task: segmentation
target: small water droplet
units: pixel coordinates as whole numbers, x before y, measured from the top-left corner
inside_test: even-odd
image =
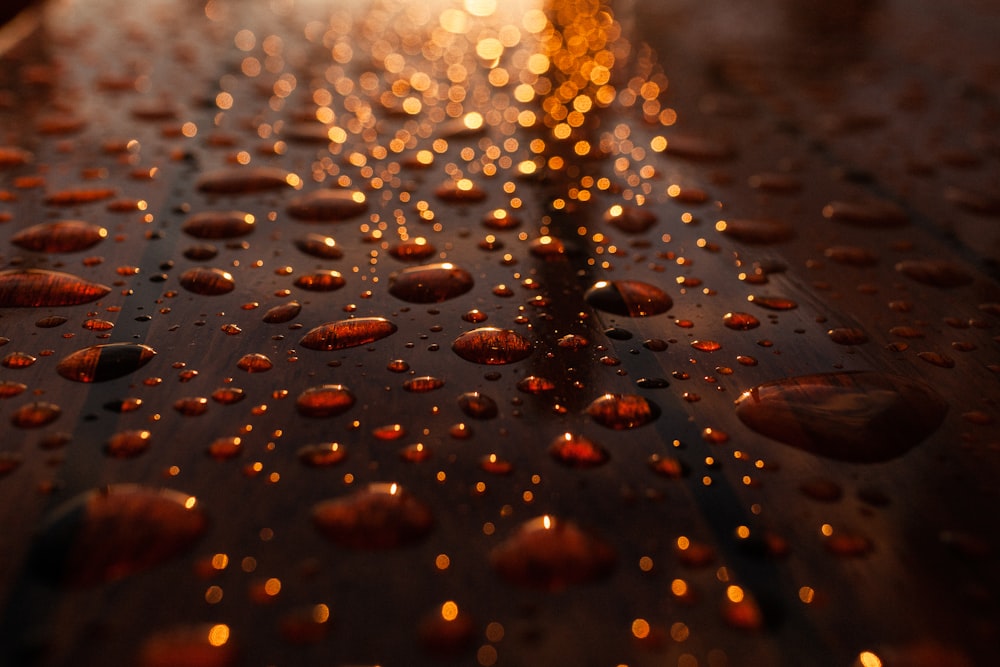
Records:
[[[950,369],[955,367],[955,361],[950,357],[941,353],[932,351],[924,351],[917,354],[918,358],[930,364],[942,368]]]
[[[557,462],[572,468],[589,468],[601,466],[609,460],[610,456],[605,449],[590,439],[583,435],[567,432],[556,437],[550,444],[549,453]]]
[[[241,437],[237,436],[227,436],[214,439],[209,445],[206,450],[207,455],[212,458],[219,461],[229,460],[238,457],[242,451],[243,442]]]
[[[671,297],[657,287],[644,282],[632,280],[620,280],[616,281],[600,281],[587,290],[584,296],[586,302],[596,309],[621,316],[634,317],[647,317],[663,313],[669,310],[673,304]]]
[[[262,319],[266,323],[272,324],[289,322],[297,317],[301,311],[302,305],[297,301],[293,300],[270,308],[264,315]]]
[[[158,630],[144,640],[137,659],[138,667],[233,667],[237,664],[238,653],[234,644],[230,637],[230,628],[223,624],[205,624],[201,625],[181,626]]]
[[[245,392],[241,389],[237,387],[226,386],[215,390],[211,395],[212,400],[222,405],[232,405],[242,401],[246,398]]]
[[[919,260],[906,260],[896,264],[894,269],[915,281],[926,285],[943,288],[955,288],[973,283],[973,277],[960,265],[946,260],[930,259],[921,259]]]
[[[350,190],[320,190],[309,193],[294,200],[288,205],[288,212],[293,218],[305,222],[335,222],[350,219],[364,214],[368,209],[367,200],[362,192]]]
[[[150,445],[151,434],[149,430],[139,430],[128,430],[117,433],[110,437],[106,445],[105,450],[106,454],[112,457],[121,459],[137,457],[146,451]]]
[[[480,323],[488,319],[488,315],[479,309],[473,309],[468,311],[461,316],[464,321],[472,323]]]
[[[760,325],[760,320],[751,314],[743,312],[729,312],[724,315],[723,320],[723,325],[730,329],[744,331],[756,328]]]
[[[307,417],[322,418],[338,415],[350,409],[356,401],[354,394],[345,386],[340,384],[328,384],[307,389],[300,394],[296,400],[296,407],[299,413]]]
[[[72,188],[51,193],[45,197],[45,203],[52,206],[59,206],[72,207],[112,198],[117,194],[114,189],[106,188]]]
[[[41,223],[22,230],[11,237],[11,243],[30,251],[46,253],[69,253],[78,252],[92,247],[106,238],[108,233],[105,228],[78,220],[64,220],[55,222]]]
[[[869,340],[867,335],[862,329],[847,327],[839,327],[828,330],[827,334],[833,342],[842,345],[861,345]]]
[[[329,292],[339,290],[347,283],[339,272],[334,270],[322,270],[307,274],[297,277],[294,282],[295,286],[308,291],[317,292]]]
[[[660,416],[660,408],[655,404],[641,396],[630,394],[616,394],[608,393],[596,399],[588,405],[586,412],[598,423],[608,428],[616,430],[624,430],[640,427],[653,421]]]
[[[498,406],[495,400],[486,395],[476,391],[462,393],[458,398],[458,404],[463,413],[472,418],[484,420],[495,418],[498,414]]]
[[[826,248],[824,251],[824,257],[841,264],[858,267],[866,267],[873,266],[878,263],[878,256],[873,252],[867,249],[856,246],[840,245]]]
[[[144,366],[157,354],[150,346],[136,343],[113,343],[92,346],[79,350],[62,359],[57,366],[57,372],[64,378],[84,383],[108,381],[127,375]]]
[[[689,468],[679,460],[673,457],[656,455],[654,454],[649,458],[648,462],[651,469],[659,475],[673,479],[679,479],[686,476],[689,472]]]
[[[723,346],[716,341],[708,340],[695,340],[690,343],[691,347],[697,350],[705,352],[714,352],[720,350]]]
[[[199,178],[196,186],[198,190],[211,194],[227,194],[232,195],[256,193],[285,188],[301,186],[301,179],[296,175],[275,167],[229,167],[206,173]]]
[[[646,231],[656,224],[657,220],[656,215],[646,208],[634,206],[613,205],[604,215],[604,220],[625,233],[632,234],[639,234]]]
[[[378,483],[344,497],[322,501],[312,508],[312,520],[320,532],[340,546],[355,549],[383,549],[401,547],[420,541],[430,532],[433,526],[433,515],[428,507],[396,484]]]
[[[782,297],[755,295],[750,295],[747,299],[749,302],[769,310],[776,310],[781,311],[794,309],[798,307],[797,303],[791,299]]]
[[[37,269],[11,270],[0,271],[0,307],[49,307],[75,305],[91,302],[101,298],[110,293],[111,288],[97,283],[92,283],[71,274],[54,271]]]
[[[389,292],[394,296],[410,303],[439,303],[459,296],[471,290],[474,284],[472,276],[469,272],[451,263],[440,263],[413,267],[391,274]]]
[[[764,245],[784,242],[794,238],[794,232],[791,226],[782,221],[767,219],[734,219],[718,222],[715,228],[724,235],[746,244]]]
[[[180,277],[180,284],[189,291],[201,295],[214,296],[228,293],[235,289],[235,281],[230,273],[221,269],[197,267],[185,271]]]
[[[326,443],[307,445],[300,448],[297,453],[299,461],[310,467],[327,467],[339,464],[346,458],[347,454],[346,448],[336,442],[326,442]]]
[[[401,261],[423,261],[435,255],[437,251],[435,246],[422,237],[410,238],[393,245],[389,250],[390,255]]]
[[[908,217],[905,211],[898,205],[890,201],[871,199],[873,200],[858,202],[834,201],[824,206],[822,213],[825,218],[851,225],[863,227],[880,228],[899,227],[908,224]]]
[[[0,399],[8,399],[19,395],[27,389],[27,384],[6,380],[4,381],[0,381]]]
[[[334,238],[329,236],[318,234],[309,234],[300,238],[295,241],[296,248],[305,254],[322,259],[339,259],[343,257],[343,252],[337,244]]]
[[[431,376],[421,376],[408,379],[403,384],[403,388],[407,391],[413,393],[424,393],[436,390],[442,388],[445,384],[444,380]]]
[[[61,408],[57,405],[52,403],[40,401],[24,405],[14,411],[11,417],[11,423],[18,428],[38,428],[49,424],[57,419],[61,413]]]
[[[555,390],[555,383],[547,378],[531,375],[523,378],[518,382],[517,387],[521,392],[532,394],[540,394]]]
[[[301,346],[309,349],[325,351],[338,350],[367,344],[389,336],[397,331],[397,326],[385,318],[377,317],[365,317],[332,322],[321,325],[309,331],[300,341]]]
[[[524,523],[491,552],[490,561],[495,571],[505,580],[517,585],[548,590],[560,590],[572,585],[603,579],[609,575],[615,566],[616,558],[615,552],[609,543],[585,531],[572,522],[544,515]]]
[[[530,356],[533,350],[533,343],[514,331],[491,327],[482,327],[462,334],[453,343],[452,348],[455,353],[463,359],[476,363],[490,365],[500,365],[513,363],[524,360]]]
[[[182,225],[182,231],[193,237],[203,239],[228,239],[241,237],[252,233],[255,228],[255,218],[251,213],[235,210],[226,211],[208,211],[197,213],[189,217]]]
[[[79,495],[58,508],[44,524],[33,546],[29,561],[36,574],[46,580],[73,586],[90,586],[118,579],[154,567],[188,550],[203,534],[207,527],[207,519],[193,497],[167,489],[155,489],[134,485],[114,485]]]
[[[180,414],[187,417],[201,416],[207,412],[209,406],[207,398],[198,396],[191,396],[187,397],[182,397],[176,400],[173,404],[173,408]]]
[[[744,392],[736,402],[736,412],[741,421],[755,431],[789,445],[828,458],[857,463],[883,462],[905,454],[939,426],[947,410],[947,405],[929,386],[903,377],[872,372],[845,372],[794,377],[763,384]]]
[[[269,371],[273,367],[273,363],[266,355],[259,353],[251,353],[243,356],[237,361],[237,367],[242,370],[249,373],[257,373]]]
[[[497,230],[507,230],[517,228],[521,223],[520,219],[505,209],[495,209],[487,213],[483,220],[483,225],[489,228]]]
[[[460,179],[458,180],[449,180],[444,183],[435,190],[435,195],[444,201],[455,203],[470,203],[482,201],[486,199],[487,193],[481,188],[468,179]]]

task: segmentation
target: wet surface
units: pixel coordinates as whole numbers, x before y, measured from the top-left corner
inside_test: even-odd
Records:
[[[0,664],[20,666],[540,665],[812,666],[993,665],[1000,639],[997,500],[1000,294],[997,282],[998,14],[989,3],[815,2],[673,2],[306,0],[117,3],[57,1],[0,33],[0,411],[8,430],[0,445]]]

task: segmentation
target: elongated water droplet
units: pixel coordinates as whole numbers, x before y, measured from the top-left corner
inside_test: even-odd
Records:
[[[43,223],[26,228],[11,237],[11,242],[19,247],[36,252],[53,253],[69,253],[78,252],[92,247],[106,238],[108,233],[105,228],[82,221],[76,220],[65,220],[53,222]]]
[[[726,236],[746,244],[764,245],[778,243],[790,240],[794,237],[794,232],[791,226],[782,221],[766,219],[734,219],[725,221],[719,221],[716,225],[716,230]]]
[[[62,359],[57,366],[57,373],[68,379],[85,383],[107,381],[128,375],[148,363],[157,353],[149,346],[136,343],[113,343],[102,345],[96,345],[79,350]]]
[[[322,270],[313,273],[300,276],[294,280],[295,286],[308,291],[317,292],[329,292],[339,290],[347,283],[339,272],[334,270]]]
[[[494,209],[484,216],[483,221],[483,225],[489,228],[497,230],[508,230],[518,227],[521,223],[520,219],[505,209]]]
[[[338,247],[334,238],[332,237],[319,234],[309,234],[296,240],[295,245],[302,252],[311,256],[323,259],[340,259],[343,255],[343,251]]]
[[[82,494],[64,504],[47,520],[33,546],[29,561],[36,574],[48,581],[74,586],[96,585],[154,567],[186,551],[200,538],[207,528],[207,519],[192,496],[167,489],[156,489],[133,485],[116,485]]]
[[[366,317],[361,318],[342,320],[321,325],[311,330],[300,340],[300,344],[307,349],[326,351],[343,349],[367,344],[389,336],[397,331],[397,326],[387,319],[379,317]]]
[[[298,450],[297,455],[298,459],[304,464],[310,467],[326,467],[335,465],[341,462],[346,458],[347,454],[346,448],[335,442],[327,442],[327,443],[308,445],[304,446]]]
[[[488,196],[485,191],[470,180],[465,178],[457,180],[449,180],[444,183],[435,190],[435,195],[439,198],[445,201],[455,203],[469,203],[483,201]]]
[[[194,214],[187,219],[182,226],[182,231],[193,237],[203,239],[226,239],[242,237],[253,232],[255,228],[255,216],[246,212],[234,210],[226,211],[207,211]]]
[[[483,420],[495,418],[498,414],[498,406],[495,400],[479,392],[474,391],[461,394],[458,399],[458,403],[461,410],[470,417]]]
[[[849,327],[839,327],[828,330],[827,334],[833,342],[842,345],[859,345],[868,341],[868,336],[862,329]]]
[[[11,423],[18,428],[37,428],[48,425],[57,419],[61,413],[61,408],[57,405],[52,403],[39,401],[19,407],[11,416]]]
[[[496,572],[505,580],[517,585],[548,590],[560,590],[569,586],[601,579],[609,575],[613,569],[616,561],[615,552],[609,543],[583,530],[574,523],[546,515],[531,520],[521,525],[490,554],[490,562]]]
[[[945,260],[927,259],[908,260],[897,263],[894,269],[913,280],[926,285],[943,288],[954,288],[964,286],[972,283],[974,279],[961,265]]]
[[[890,201],[873,199],[868,201],[856,202],[834,201],[824,206],[822,213],[825,218],[851,225],[863,227],[880,228],[899,227],[908,224],[908,217],[905,211],[898,205]]]
[[[452,348],[454,352],[467,361],[489,365],[500,365],[514,363],[525,359],[530,356],[533,350],[533,343],[514,331],[490,327],[483,327],[462,334],[453,343]]]
[[[947,410],[947,405],[928,385],[899,376],[870,372],[845,372],[794,377],[763,384],[744,392],[736,402],[736,412],[741,421],[757,432],[797,448],[829,458],[858,463],[883,462],[905,454],[939,426]]]
[[[444,380],[431,376],[421,376],[408,379],[403,384],[403,388],[407,391],[413,393],[424,393],[436,390],[442,388],[445,384]]]
[[[109,438],[104,451],[111,457],[124,459],[138,456],[146,451],[150,447],[151,433],[147,430],[140,429],[124,431],[115,434]]]
[[[829,247],[824,250],[824,256],[838,263],[850,266],[861,267],[875,266],[878,262],[878,256],[873,252],[865,248],[857,246],[838,245]]]
[[[619,280],[617,281],[600,281],[587,290],[584,296],[586,302],[596,309],[621,316],[634,317],[646,317],[664,313],[673,306],[672,298],[665,292],[653,285],[644,282],[632,280]]]
[[[567,432],[556,437],[550,444],[549,453],[557,462],[572,468],[590,468],[600,466],[606,463],[611,458],[605,449],[590,439],[583,435]]]
[[[724,315],[723,320],[723,324],[728,328],[735,330],[740,330],[744,331],[756,328],[760,326],[760,322],[756,317],[751,314],[742,312],[731,312]]]
[[[301,187],[302,181],[297,175],[274,167],[229,167],[206,173],[197,180],[197,189],[203,192],[213,194],[226,194],[235,195],[261,192],[289,187],[297,188]]]
[[[657,220],[656,214],[645,208],[635,206],[613,205],[604,215],[604,220],[624,232],[630,234],[639,234],[646,231],[656,224]]]
[[[227,386],[215,390],[211,395],[212,400],[223,405],[232,405],[242,401],[246,398],[246,394],[243,389],[237,387]]]
[[[15,351],[4,356],[0,361],[0,366],[11,369],[21,369],[29,367],[36,363],[37,359],[34,355],[29,354],[25,352]]]
[[[313,522],[320,532],[340,546],[355,549],[384,549],[401,547],[420,541],[431,531],[434,522],[431,509],[396,484],[378,483],[344,497],[323,501],[315,505],[312,510]]]
[[[103,297],[110,292],[111,288],[104,285],[89,282],[71,274],[54,271],[37,269],[0,271],[0,307],[47,307],[75,305],[91,302]]]
[[[317,418],[323,418],[338,415],[350,409],[354,404],[356,400],[353,394],[346,386],[338,384],[328,384],[307,389],[300,394],[296,400],[296,407],[299,413],[305,416]]]
[[[391,275],[389,291],[393,296],[411,303],[439,303],[460,296],[472,289],[474,282],[469,272],[451,263],[438,263],[411,267]]]
[[[797,308],[798,304],[791,299],[784,297],[756,295],[751,295],[746,299],[750,302],[766,309],[782,311],[783,310],[791,310]]]
[[[596,399],[587,407],[586,412],[598,423],[606,427],[616,430],[624,430],[640,427],[653,421],[659,417],[661,411],[657,405],[641,396],[629,394],[614,394],[608,393]]]
[[[235,288],[235,282],[232,275],[228,272],[220,269],[212,268],[197,267],[185,271],[180,277],[180,284],[187,290],[200,295],[213,296],[229,293]]]
[[[287,208],[288,212],[293,218],[305,222],[335,222],[349,219],[364,214],[369,208],[364,194],[358,191],[346,190],[319,190],[302,196],[292,201]]]
[[[435,255],[437,251],[435,246],[422,237],[418,237],[399,242],[390,248],[389,253],[395,258],[402,261],[423,261]]]
[[[109,188],[71,188],[51,193],[45,197],[45,203],[52,206],[62,206],[71,207],[109,199],[116,196],[117,192],[113,189]]]
[[[264,322],[272,324],[289,322],[297,317],[301,311],[302,306],[299,302],[294,300],[289,302],[275,306],[269,309],[262,318]]]
[[[9,168],[23,165],[31,161],[33,157],[30,152],[20,148],[12,146],[0,146],[0,168]]]
[[[521,379],[517,384],[517,388],[524,393],[535,394],[540,394],[554,390],[556,385],[553,381],[543,377],[531,375]]]

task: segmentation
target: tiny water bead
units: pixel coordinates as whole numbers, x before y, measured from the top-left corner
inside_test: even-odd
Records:
[[[459,296],[471,290],[474,284],[473,276],[467,271],[453,264],[445,262],[411,267],[390,275],[389,293],[404,301],[412,303],[439,303]]]
[[[0,307],[14,308],[19,307],[50,307],[76,305],[92,302],[102,298],[111,292],[111,288],[101,284],[90,282],[74,275],[62,272],[40,269],[19,270],[13,269],[0,271]]]
[[[89,586],[115,580],[154,567],[190,549],[207,530],[208,520],[194,497],[173,490],[121,484],[83,493],[56,509],[46,521],[34,543],[29,561],[35,573],[46,581],[72,586]]]
[[[607,463],[610,457],[607,450],[584,435],[567,432],[556,437],[550,444],[549,452],[553,459],[566,466],[580,469],[597,467]]]
[[[290,216],[300,221],[313,223],[336,222],[350,219],[364,214],[368,209],[366,197],[362,192],[349,190],[318,190],[297,198],[288,205],[287,211]]]
[[[311,511],[313,523],[322,534],[341,547],[366,550],[398,548],[419,542],[432,530],[434,521],[430,508],[395,483],[374,483],[363,489],[343,497],[322,501],[314,506]]]
[[[238,238],[252,233],[255,228],[255,215],[246,212],[235,210],[227,210],[225,211],[205,211],[194,214],[187,218],[181,227],[182,231],[191,236],[199,239],[214,240]]]
[[[104,240],[109,233],[106,229],[97,225],[78,220],[63,220],[54,222],[42,223],[23,229],[11,237],[11,243],[27,250],[45,253],[72,253],[81,251],[92,247]]]
[[[947,404],[927,384],[899,376],[866,371],[799,376],[762,384],[744,392],[736,402],[736,414],[742,422],[755,431],[796,448],[825,457],[855,463],[871,463],[887,461],[905,454],[939,427],[947,411]]]
[[[301,415],[316,418],[324,418],[339,415],[350,409],[356,401],[354,394],[345,386],[340,384],[327,384],[304,390],[296,399],[296,408]]]
[[[613,314],[628,317],[648,317],[667,312],[673,305],[672,298],[665,292],[651,284],[634,280],[618,280],[616,281],[599,281],[586,291],[584,297],[587,303],[599,310]]]
[[[319,326],[307,332],[299,342],[306,349],[325,351],[339,350],[368,344],[389,336],[397,331],[397,326],[387,319],[380,317],[364,317],[330,322]]]
[[[179,278],[181,286],[193,293],[206,296],[214,296],[226,294],[235,289],[235,280],[230,273],[221,269],[213,268],[196,267],[185,271]]]
[[[488,365],[501,365],[513,363],[524,360],[532,354],[534,347],[531,341],[514,331],[492,327],[482,327],[462,334],[452,343],[452,350],[460,357],[470,362]]]
[[[625,430],[639,427],[647,424],[658,418],[661,412],[656,404],[641,396],[630,394],[617,394],[607,393],[591,402],[586,409],[587,414],[596,422],[601,425],[616,430]]]
[[[582,529],[573,522],[546,515],[525,522],[491,552],[490,561],[493,568],[503,579],[516,585],[553,591],[605,578],[613,571],[617,559],[614,549],[608,542]]]
[[[57,371],[62,377],[79,382],[87,383],[108,381],[130,374],[147,364],[156,354],[154,349],[146,345],[135,343],[113,343],[101,345],[96,345],[79,350],[62,359],[57,366]]]

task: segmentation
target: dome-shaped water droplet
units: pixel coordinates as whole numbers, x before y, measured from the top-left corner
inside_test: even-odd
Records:
[[[319,418],[329,417],[341,414],[351,408],[356,400],[352,392],[345,385],[335,384],[328,384],[307,389],[300,394],[296,400],[296,407],[299,413],[305,416]]]
[[[611,458],[605,449],[590,439],[583,435],[567,432],[556,437],[550,444],[549,453],[557,462],[572,468],[590,468],[600,466],[606,463]]]
[[[500,365],[514,363],[525,359],[530,356],[533,350],[533,343],[514,331],[491,327],[483,327],[462,334],[453,343],[452,348],[454,352],[467,361],[489,365]]]
[[[797,308],[798,304],[791,299],[784,297],[757,295],[750,295],[747,299],[749,302],[769,310],[791,310]]]
[[[137,667],[234,667],[238,660],[238,652],[230,636],[231,629],[225,624],[205,624],[202,625],[181,626],[158,630],[144,640],[136,661]]]
[[[482,420],[495,418],[498,414],[498,406],[495,400],[479,392],[474,391],[461,394],[458,398],[458,403],[460,408],[466,415],[475,419],[482,419]]]
[[[598,423],[606,427],[616,430],[622,430],[640,427],[653,421],[659,417],[661,411],[657,405],[641,396],[629,394],[614,394],[608,393],[596,399],[588,405],[586,412]]]
[[[828,330],[827,334],[833,342],[842,345],[859,345],[868,341],[868,336],[862,329],[849,327],[839,327]]]
[[[339,272],[334,270],[322,270],[300,276],[295,279],[294,284],[299,288],[314,292],[329,292],[339,290],[347,283]]]
[[[716,224],[716,229],[726,236],[746,244],[766,245],[788,241],[794,237],[794,232],[791,226],[782,221],[766,219],[733,219],[725,221],[721,221]]]
[[[269,309],[262,318],[264,322],[272,324],[289,322],[297,317],[301,311],[302,306],[299,302],[294,300],[286,303],[275,306]]]
[[[433,517],[429,507],[395,484],[378,483],[344,497],[322,501],[312,508],[312,520],[321,533],[342,547],[357,549],[381,549],[402,547],[419,541],[429,533],[433,526]]]
[[[133,458],[145,452],[150,447],[151,434],[149,430],[140,429],[134,430],[122,431],[111,436],[105,446],[105,452],[110,456],[116,458]]]
[[[439,263],[412,267],[391,274],[389,292],[394,296],[410,303],[438,303],[457,297],[471,290],[474,284],[472,275],[467,271],[451,263]]]
[[[318,190],[302,196],[292,201],[288,206],[288,212],[293,218],[305,222],[335,222],[349,219],[364,214],[368,209],[367,200],[362,192],[349,190]]]
[[[116,485],[82,494],[64,504],[45,523],[33,546],[29,562],[34,571],[45,580],[75,586],[93,585],[121,578],[133,573],[149,569],[186,551],[200,538],[207,528],[207,519],[193,497],[167,489],[156,489],[133,485]]]
[[[839,245],[829,247],[824,250],[824,256],[829,259],[838,263],[850,266],[861,267],[873,266],[878,263],[878,256],[873,252],[867,249],[857,246]]]
[[[852,225],[863,227],[880,228],[898,227],[908,224],[908,217],[905,211],[898,205],[890,201],[873,199],[860,202],[834,201],[823,207],[822,214],[826,218]]]
[[[307,445],[299,449],[297,453],[298,459],[304,464],[310,467],[326,467],[335,465],[341,462],[346,458],[347,452],[343,446],[335,442],[327,442],[327,443]]]
[[[408,239],[400,242],[392,246],[389,251],[390,255],[399,260],[404,261],[423,261],[435,255],[437,251],[435,246],[422,237]]]
[[[337,244],[334,238],[329,236],[318,234],[309,234],[300,238],[295,241],[296,248],[307,255],[323,259],[339,259],[343,256],[343,252]]]
[[[275,167],[229,167],[206,173],[199,178],[196,187],[203,192],[213,194],[227,194],[234,195],[255,193],[290,187],[296,188],[301,187],[302,181],[297,175]]]
[[[604,215],[604,220],[625,233],[632,234],[638,234],[646,231],[656,224],[657,220],[656,214],[645,208],[635,206],[613,205]]]
[[[269,371],[273,367],[273,363],[266,355],[259,353],[251,353],[243,356],[238,360],[237,365],[239,369],[249,373],[257,373]]]
[[[39,401],[22,406],[14,411],[11,417],[11,423],[18,428],[38,428],[49,424],[57,419],[61,413],[61,408],[57,405],[52,403]]]
[[[748,330],[753,329],[759,326],[760,322],[756,317],[751,314],[742,312],[731,312],[724,315],[723,320],[723,324],[728,328],[735,330]]]
[[[913,280],[926,285],[944,288],[955,288],[973,283],[973,276],[958,264],[946,260],[930,259],[922,259],[920,260],[906,260],[896,264],[894,269]]]
[[[396,325],[386,319],[379,317],[366,317],[361,318],[342,320],[321,325],[311,330],[300,340],[300,344],[307,349],[326,351],[343,349],[367,344],[389,336],[397,331]]]
[[[487,198],[487,193],[481,188],[470,180],[465,178],[457,180],[449,180],[444,183],[435,190],[435,195],[439,198],[445,201],[455,203],[469,203],[482,201]]]
[[[431,376],[420,376],[406,380],[403,384],[403,388],[407,391],[413,393],[424,393],[436,390],[442,388],[445,384],[444,380]]]
[[[234,210],[226,211],[207,211],[194,214],[187,219],[182,226],[182,231],[191,236],[202,239],[226,239],[242,237],[253,232],[255,228],[255,216],[246,212]]]
[[[79,350],[62,359],[57,366],[57,372],[65,378],[80,382],[100,382],[115,379],[129,374],[142,367],[157,354],[151,347],[136,343],[111,343],[113,344],[96,345]]]
[[[24,229],[11,237],[11,243],[28,250],[46,253],[69,253],[78,252],[92,247],[106,238],[108,233],[106,229],[97,225],[77,220],[63,220],[53,222],[41,223]]]
[[[104,285],[89,282],[71,274],[54,271],[37,269],[0,271],[0,307],[49,307],[84,304],[102,298],[110,292],[111,288]]]
[[[744,392],[736,402],[736,412],[741,421],[757,432],[799,449],[838,460],[861,463],[886,461],[905,454],[939,426],[947,410],[947,405],[928,385],[902,377],[872,372],[845,372],[794,377],[763,384]]]
[[[225,294],[235,289],[235,282],[232,275],[228,272],[220,269],[212,268],[197,267],[185,271],[180,277],[180,284],[189,291],[200,295],[213,296]]]
[[[644,282],[632,280],[620,280],[616,281],[600,281],[587,290],[584,297],[588,304],[599,310],[622,316],[633,317],[645,317],[660,314],[669,310],[673,304],[671,297],[657,287]]]

